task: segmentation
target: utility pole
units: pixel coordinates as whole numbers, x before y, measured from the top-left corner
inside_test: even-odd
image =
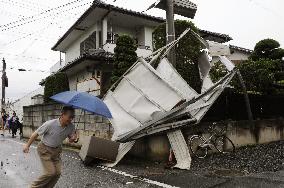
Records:
[[[175,40],[175,34],[174,17],[174,5],[173,0],[166,0],[166,30],[167,44],[168,44]],[[170,51],[168,55],[168,58],[170,62],[173,66],[174,67],[176,67],[176,60],[175,51],[175,47],[173,47]]]
[[[155,7],[166,11],[166,34],[167,44],[168,44],[175,40],[175,33],[174,18],[174,14],[177,14],[186,17],[190,18],[194,18],[195,14],[197,10],[197,5],[193,3],[189,0],[159,0],[159,1],[151,5],[147,10],[148,10]],[[168,58],[171,64],[175,67],[176,67],[175,47],[173,47],[168,54]]]
[[[2,71],[2,94],[1,107],[4,108],[5,106],[5,88],[7,83],[6,68],[6,63],[4,58],[3,57],[2,64],[3,64]]]

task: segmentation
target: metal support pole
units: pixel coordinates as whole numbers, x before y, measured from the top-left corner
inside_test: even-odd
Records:
[[[174,19],[174,5],[173,0],[166,0],[166,17],[167,21],[166,28],[167,40],[167,44],[168,44],[175,40],[175,36]],[[176,63],[175,48],[172,48],[169,53],[168,56],[169,61],[171,62],[174,67],[176,67]]]
[[[248,118],[251,122],[253,119],[253,115],[251,109],[249,98],[248,96],[246,87],[243,79],[241,74],[239,70],[237,70],[237,73],[236,71],[239,80],[241,84],[244,94],[245,104],[246,102],[246,107]]]
[[[4,58],[3,57],[2,64],[3,62],[2,75],[2,95],[1,104],[1,108],[4,108],[5,106],[5,92],[6,82],[5,84],[6,78],[6,71],[5,73],[6,69],[6,63]]]
[[[61,51],[59,52],[60,60],[60,67],[61,69],[62,62]]]

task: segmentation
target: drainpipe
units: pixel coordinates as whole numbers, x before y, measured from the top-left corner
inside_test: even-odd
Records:
[[[102,42],[103,46],[106,44],[107,40],[107,21],[108,21],[106,17],[102,20]]]
[[[95,29],[96,27],[96,49],[100,48],[100,41],[98,40],[100,40],[99,36],[99,32],[100,28],[99,29],[100,23],[101,22],[97,21],[96,25]]]

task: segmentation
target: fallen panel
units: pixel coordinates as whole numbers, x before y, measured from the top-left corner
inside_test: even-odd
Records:
[[[120,106],[113,96],[112,92],[110,91],[109,91],[104,100],[105,103],[109,108],[113,117],[112,119],[109,119],[114,129],[113,140],[116,140],[117,136],[128,132],[134,129],[135,128],[142,126],[142,124],[137,120],[133,117]]]
[[[88,159],[89,158],[98,159],[108,161],[115,161],[118,153],[119,143],[104,139],[95,137],[93,136],[89,136],[83,144],[80,151],[79,155],[82,160],[84,161]]]
[[[113,140],[120,136],[128,133],[131,131],[140,127],[144,124],[151,121],[161,114],[172,109],[177,104],[184,99],[181,93],[164,80],[156,70],[142,59],[140,59],[124,77],[117,86],[113,92],[109,91],[104,99],[105,102],[112,114],[113,118],[110,120],[115,131],[113,138]]]
[[[215,87],[206,95],[200,100],[199,100],[185,108],[183,111],[179,112],[179,114],[187,113],[187,112],[191,114],[192,116],[196,118],[197,122],[195,123],[199,123],[203,117],[213,104],[220,95],[225,88],[229,83],[234,76],[236,72],[234,71],[233,71],[227,75],[225,79],[223,79],[219,82],[214,85]]]
[[[133,146],[135,143],[135,141],[130,141],[132,142],[122,143],[119,145],[118,153],[114,162],[112,163],[105,163],[102,165],[109,167],[114,167],[128,152]]]
[[[177,163],[175,166],[177,168],[188,170],[190,169],[191,163],[191,158],[188,147],[185,140],[181,130],[175,130],[177,131],[169,132],[167,134],[168,138],[174,153]]]
[[[198,94],[194,89],[190,87],[187,83],[176,70],[168,60],[167,58],[163,58],[156,69],[157,71],[163,79],[167,81],[171,86],[172,87],[179,91],[183,97],[184,98],[188,100],[189,100],[198,95]]]

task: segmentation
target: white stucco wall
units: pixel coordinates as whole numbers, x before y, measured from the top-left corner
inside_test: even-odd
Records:
[[[23,97],[19,99],[11,105],[10,104],[10,108],[6,110],[11,114],[13,110],[14,111],[15,111],[18,116],[20,120],[22,120],[23,114],[23,106],[26,106],[33,105],[33,100],[30,98],[32,97],[39,94],[44,94],[44,87],[41,87],[29,93]]]
[[[73,42],[72,43],[66,50],[65,57],[65,61],[66,63],[70,62],[74,60],[80,56],[80,43],[86,39],[88,37],[95,31],[98,29],[100,29],[99,24],[94,24],[94,25],[87,30],[87,31],[84,32],[83,31],[81,36]]]
[[[145,27],[144,26],[145,34],[145,46],[150,46],[150,49],[153,50],[153,43],[152,36],[154,29],[155,28]]]
[[[112,29],[108,24],[107,31],[109,32],[111,31],[116,34],[122,35],[124,34],[129,35],[133,37],[138,38],[138,41],[139,45],[144,46],[149,46],[151,50],[142,49],[138,49],[137,52],[138,56],[142,56],[144,57],[151,54],[153,48],[152,45],[152,33],[154,30],[154,28],[146,27],[141,27],[141,28],[137,30],[137,28],[131,28],[121,27],[114,24],[112,24]],[[97,37],[98,39],[98,32],[102,29],[101,24],[101,22],[98,22],[91,27],[85,32],[69,46],[66,50],[65,57],[65,61],[66,63],[70,62],[74,60],[80,56],[80,43],[82,42],[95,31],[97,31]],[[115,45],[103,43],[103,47],[105,50],[113,53]],[[104,39],[106,37],[106,33],[101,35]],[[97,38],[97,47],[98,49],[98,41],[99,41]],[[105,27],[103,28],[106,29]]]
[[[102,81],[101,80],[101,79],[98,75],[98,71],[94,71],[96,72],[93,74],[89,72],[84,71],[80,71],[75,74],[71,75],[68,75],[69,81],[70,90],[74,90],[79,91],[89,92],[93,94],[98,95],[100,94],[100,86],[98,82]]]
[[[248,59],[250,55],[250,54],[242,52],[242,51],[237,50],[233,50],[234,52],[235,53],[231,53],[228,57],[229,59],[233,61],[237,61],[248,60]]]

